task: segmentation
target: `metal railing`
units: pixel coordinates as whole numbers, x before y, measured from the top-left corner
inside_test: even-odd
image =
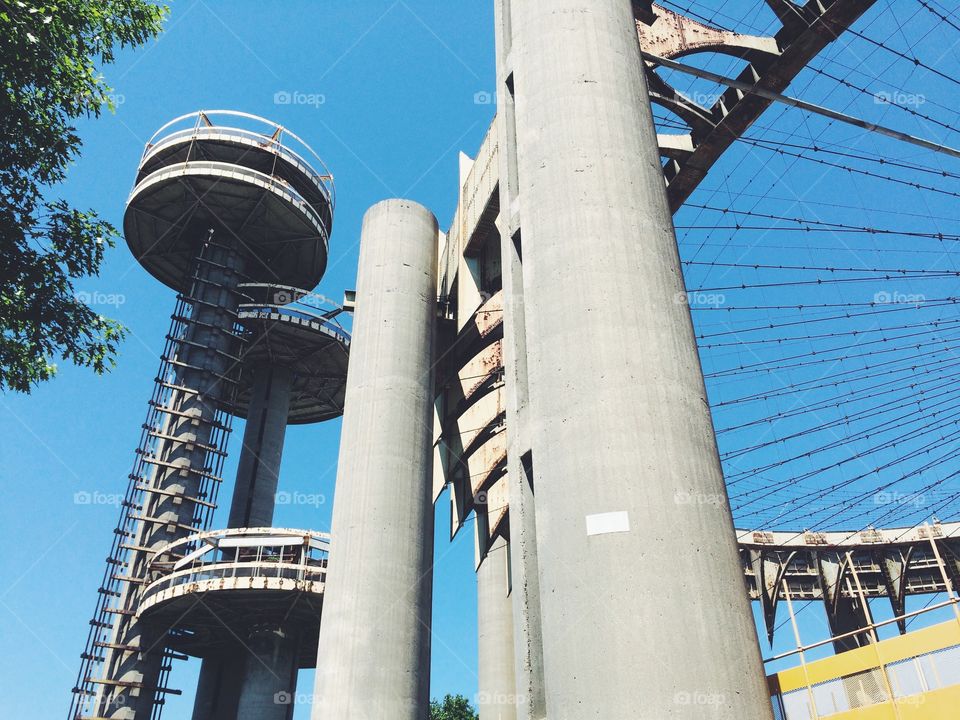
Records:
[[[201,138],[205,136],[224,135],[240,136],[265,148],[270,148],[310,177],[327,199],[332,213],[336,203],[335,188],[332,175],[317,153],[301,138],[284,127],[272,121],[249,113],[227,110],[202,110],[185,114],[170,121],[157,130],[147,143],[141,158],[140,167],[161,148],[183,138]],[[230,118],[230,122],[240,119],[250,121],[252,125],[264,128],[260,130],[251,130],[218,123],[217,118]],[[164,135],[169,129],[178,125],[187,126]],[[314,169],[314,165],[321,167],[321,173]],[[310,158],[309,162],[303,156]]]
[[[344,343],[349,344],[351,336],[350,331],[341,324],[337,317],[347,312],[343,306],[322,294],[284,285],[256,283],[241,283],[238,289],[246,295],[247,301],[240,304],[238,310],[239,314],[258,312],[270,312],[310,321],[319,324]]]
[[[882,666],[875,667],[807,687],[799,688],[779,695],[778,717],[788,720],[816,720],[840,713],[894,701],[899,705],[923,704],[925,693],[944,688],[960,685],[960,644],[938,649]]]
[[[293,202],[307,212],[323,237],[325,245],[329,241],[327,227],[324,222],[322,213],[285,179],[250,168],[232,163],[219,161],[197,160],[190,161],[189,170],[193,172],[181,171],[181,174],[200,174],[195,171],[206,171],[208,175],[215,171],[226,176],[249,181],[258,181],[266,187],[287,195]],[[129,195],[128,202],[144,188],[163,180],[167,172],[177,174],[177,165],[160,169],[157,174],[151,174],[136,184]]]
[[[286,579],[301,582],[322,582],[325,578],[330,537],[324,533],[302,530],[267,528],[241,528],[213,531],[192,535],[160,548],[152,557],[149,564],[151,581],[144,592],[142,607],[150,607],[157,595],[171,589],[205,581],[238,578]]]

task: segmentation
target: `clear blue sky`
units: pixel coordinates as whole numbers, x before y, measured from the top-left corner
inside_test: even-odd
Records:
[[[495,109],[474,99],[494,89],[492,3],[463,0],[236,1],[175,0],[163,39],[134,53],[126,52],[104,73],[117,92],[118,112],[79,126],[85,149],[61,191],[74,205],[95,208],[118,227],[143,145],[158,127],[177,115],[199,109],[236,109],[268,117],[298,133],[321,155],[336,177],[338,199],[329,270],[319,289],[332,298],[354,285],[361,214],[385,197],[406,196],[431,207],[446,227],[455,208],[458,151],[475,152]],[[108,255],[101,277],[79,282],[77,290],[123,300],[99,309],[131,329],[117,369],[104,378],[63,365],[58,378],[25,397],[0,397],[0,477],[6,492],[0,515],[5,587],[0,591],[4,628],[0,658],[0,706],[9,717],[57,717],[65,714],[118,509],[114,505],[75,503],[76,492],[112,494],[124,491],[174,296],[139,268],[122,243]],[[844,223],[958,234],[957,200],[738,144],[713,171],[691,202]],[[874,268],[957,268],[955,252],[944,242],[871,236],[703,228],[733,223],[732,218],[691,206],[676,217],[684,261]],[[744,329],[793,318],[789,310],[720,311],[751,306],[868,303],[880,293],[913,293],[933,299],[956,295],[956,278],[717,290],[711,288],[813,279],[826,273],[696,265],[686,267],[688,288],[708,290],[692,304],[699,333],[741,332],[702,341],[706,344],[777,337]],[[433,694],[476,692],[476,641],[472,527],[447,543],[448,509],[445,497],[438,506],[434,627]],[[839,460],[850,447],[869,449],[869,442],[844,425],[830,438],[807,436],[788,445],[781,440],[792,433],[870,407],[870,401],[772,422],[768,417],[829,399],[813,392],[715,412],[719,430],[758,419],[759,428],[721,432],[721,451],[730,452],[771,439],[779,441],[746,458],[726,458],[727,476],[778,462],[836,438],[841,446],[819,454],[820,465]],[[289,429],[280,489],[324,496],[325,503],[278,507],[277,525],[328,529],[340,423]],[[924,98],[911,106],[955,125],[957,87],[859,41],[844,41],[828,53],[837,60],[817,65],[880,92],[909,91]],[[809,321],[831,313],[803,314],[803,325],[778,332],[791,341],[702,350],[706,372],[843,345],[850,340],[800,338],[817,333],[845,333],[957,318],[954,305],[856,320]],[[882,1],[857,27],[906,51],[911,44],[931,63],[956,76],[959,33],[936,22],[913,0]],[[751,134],[809,146],[814,140],[957,172],[958,163],[800,113],[774,108]],[[808,71],[790,89],[796,95],[956,146],[958,134],[889,107]],[[827,487],[859,474],[847,463],[757,504],[791,510],[791,529],[824,522],[829,505],[848,496],[802,500],[803,488]],[[825,367],[708,380],[713,403],[848,370],[841,360]],[[933,492],[908,503],[879,505],[874,497],[847,507],[839,525],[857,529],[876,517],[908,524],[930,516]],[[773,17],[760,0],[738,0],[715,7],[693,2],[694,10],[730,28],[764,31]],[[185,689],[185,699],[171,698],[165,718],[188,718],[197,663],[177,666],[172,685]],[[823,636],[821,610],[812,605],[801,617],[805,641]],[[760,475],[762,482],[782,483],[798,465],[810,471],[818,462],[810,458]],[[956,462],[897,488],[908,493],[956,470]],[[285,92],[324,97],[321,104],[276,104],[274,95]],[[778,524],[776,511],[749,515],[747,505],[737,515],[747,524]],[[957,181],[904,171],[901,176],[960,191]],[[709,96],[717,88],[669,75],[682,90]],[[875,456],[887,460],[931,439],[923,435]],[[728,73],[737,60],[689,60]],[[944,479],[935,498],[949,501],[957,483]],[[825,511],[809,521],[797,517],[809,504]],[[787,626],[778,637],[776,651],[792,647]],[[856,350],[857,367],[867,367],[870,349]],[[299,692],[310,693],[313,679],[304,672]],[[937,510],[944,520],[952,516],[956,502]],[[753,225],[791,225],[776,221],[753,221]]]

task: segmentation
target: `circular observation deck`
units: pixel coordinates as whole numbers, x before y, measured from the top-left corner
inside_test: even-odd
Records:
[[[179,292],[186,284],[198,251],[210,228],[232,241],[246,257],[246,275],[253,280],[282,283],[303,287],[315,287],[325,270],[335,202],[333,179],[315,152],[301,139],[275,122],[244,113],[220,110],[189,113],[166,124],[148,141],[138,168],[135,186],[128,200],[124,221],[124,235],[134,256],[157,279]]]
[[[313,531],[269,528],[219,530],[195,534],[163,547],[152,557],[148,582],[137,611],[141,620],[173,631],[171,647],[190,656],[205,657],[233,646],[237,638],[246,637],[253,628],[265,624],[284,625],[300,639],[299,667],[311,667],[315,665],[330,535]]]
[[[247,341],[243,355],[244,367],[253,370],[260,365],[278,365],[292,369],[293,381],[288,418],[288,424],[303,424],[319,422],[337,417],[343,413],[350,340],[349,332],[336,320],[344,309],[322,295],[287,286],[245,283],[237,288],[248,298],[239,305],[237,320],[244,328]],[[243,371],[237,393],[227,411],[246,419],[253,394],[254,372]]]

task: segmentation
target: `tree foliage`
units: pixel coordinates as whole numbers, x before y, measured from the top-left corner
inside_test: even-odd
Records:
[[[0,3],[0,155],[0,388],[26,392],[55,373],[58,358],[102,372],[114,366],[117,347],[125,332],[117,322],[101,316],[79,298],[73,282],[98,273],[106,249],[114,244],[118,232],[91,210],[81,210],[54,196],[55,186],[64,180],[70,163],[78,156],[82,144],[73,122],[82,117],[98,117],[104,108],[115,109],[108,87],[97,69],[113,61],[116,48],[139,46],[158,35],[167,10],[144,0],[51,0],[31,3],[6,0]]]
[[[459,695],[452,696],[448,694],[444,697],[443,701],[433,700],[430,705],[430,720],[478,720],[478,715],[466,697]]]

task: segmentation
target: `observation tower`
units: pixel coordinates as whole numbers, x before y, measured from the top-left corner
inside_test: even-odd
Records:
[[[329,538],[313,531],[272,528],[286,424],[316,423],[342,414],[350,337],[336,319],[342,309],[301,288],[315,288],[325,270],[335,202],[332,178],[317,155],[293,133],[268,120],[233,111],[201,111],[179,117],[162,127],[145,146],[122,224],[129,249],[150,274],[177,293],[171,323],[95,609],[68,719],[148,720],[160,717],[167,693],[179,693],[167,685],[173,660],[203,657],[194,718],[286,718],[291,715],[297,668],[314,665]],[[211,530],[233,417],[247,420],[226,529]]]

